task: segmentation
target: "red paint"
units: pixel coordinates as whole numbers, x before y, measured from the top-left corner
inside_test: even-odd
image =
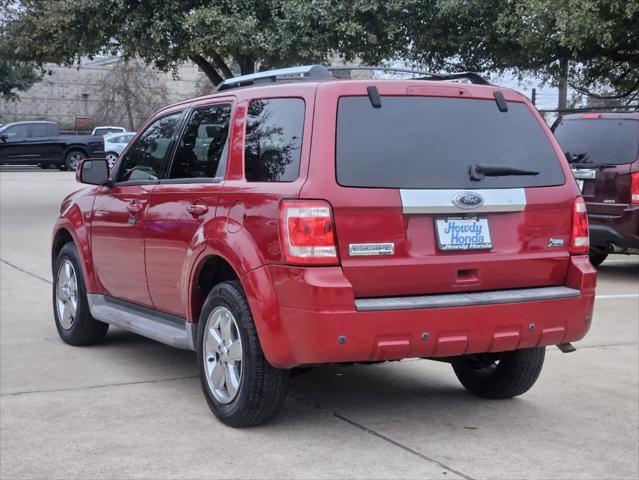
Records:
[[[441,356],[522,348],[582,339],[591,324],[584,319],[592,314],[596,273],[585,256],[569,254],[574,202],[579,193],[573,181],[557,187],[526,189],[527,207],[521,212],[488,214],[494,233],[494,248],[489,252],[443,253],[436,248],[432,215],[403,215],[398,189],[343,188],[335,182],[335,125],[337,98],[341,95],[366,95],[366,87],[375,82],[381,95],[429,95],[493,100],[494,87],[413,81],[370,81],[360,81],[288,84],[241,89],[172,106],[172,110],[216,103],[222,99],[233,103],[226,175],[220,183],[164,183],[89,187],[67,198],[55,229],[67,228],[82,253],[87,289],[151,307],[196,322],[203,296],[196,284],[203,264],[214,255],[231,264],[246,292],[265,355],[274,366],[291,367],[299,364]],[[306,106],[299,178],[286,183],[253,183],[244,181],[244,136],[248,103],[251,99],[279,97],[303,98]],[[565,300],[386,312],[356,312],[353,299],[360,297],[406,295],[542,286],[567,285],[581,290],[582,296]],[[336,245],[336,258],[331,259],[332,266],[292,266],[295,260],[283,250],[282,209],[300,199],[328,205],[333,217],[329,220],[287,223],[287,228],[298,229],[290,238],[292,245],[308,246],[304,231],[321,229],[321,246]],[[556,141],[537,112],[521,94],[500,88],[508,102],[523,102],[542,126],[569,180],[572,173]],[[350,257],[348,243],[394,242],[394,256]],[[565,241],[562,248],[548,246],[549,237]],[[538,326],[531,332],[530,322]]]

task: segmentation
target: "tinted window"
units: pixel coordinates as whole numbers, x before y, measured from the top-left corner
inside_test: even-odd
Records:
[[[32,124],[30,130],[31,130],[30,137],[47,137],[56,136],[55,126],[47,124]]]
[[[18,125],[10,127],[3,131],[3,135],[6,135],[7,138],[11,140],[17,140],[22,139],[27,137],[28,131],[28,127],[25,123],[21,125]]]
[[[121,163],[118,175],[118,181],[134,181],[157,180],[162,172],[171,140],[176,130],[182,113],[177,112],[157,120],[148,127],[136,141],[129,150]]]
[[[303,99],[262,99],[251,101],[248,111],[245,146],[245,176],[248,181],[263,182],[286,182],[295,180],[299,174],[299,170],[305,106]]]
[[[226,163],[227,149],[227,142],[231,112],[231,104],[219,104],[196,110],[192,113],[187,126],[179,142],[172,165],[169,178],[197,178],[201,177],[210,178],[223,175],[224,167]]]
[[[397,188],[455,188],[501,188],[528,187],[563,184],[565,180],[560,163],[542,128],[524,104],[509,102],[508,112],[500,112],[494,100],[478,100],[426,97],[405,97],[382,97],[382,108],[373,108],[368,97],[344,97],[339,100],[337,124],[336,163],[338,183],[347,186]],[[513,176],[485,177],[479,181],[470,181],[469,168],[474,163],[489,164],[539,171],[537,176]]]
[[[559,123],[555,130],[555,135],[565,153],[569,155],[571,163],[604,164],[628,164],[637,160],[639,145],[639,121],[633,120],[607,119],[568,119]]]

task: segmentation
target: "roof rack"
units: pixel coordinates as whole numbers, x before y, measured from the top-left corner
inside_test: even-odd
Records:
[[[282,81],[325,80],[340,79],[339,72],[336,78],[332,72],[363,71],[380,71],[386,73],[406,73],[419,75],[411,80],[431,80],[435,81],[454,80],[467,80],[474,84],[491,85],[488,81],[476,73],[469,72],[445,74],[427,72],[402,68],[357,66],[329,67],[321,65],[307,65],[296,67],[286,68],[254,73],[252,74],[229,78],[220,83],[215,90],[217,92],[250,85],[269,84]]]

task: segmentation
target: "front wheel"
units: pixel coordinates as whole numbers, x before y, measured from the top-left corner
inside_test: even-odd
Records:
[[[523,394],[531,388],[538,378],[543,366],[545,355],[545,347],[540,347],[490,354],[469,355],[457,358],[452,361],[452,365],[457,378],[468,391],[478,396],[491,399],[498,399],[511,398]]]
[[[265,359],[245,294],[238,282],[223,282],[214,287],[207,297],[200,315],[198,327],[197,358],[202,389],[210,409],[223,423],[236,428],[255,426],[265,423],[274,417],[280,410],[285,399],[289,376],[289,371],[272,367]]]
[[[56,327],[60,337],[65,342],[72,345],[84,345],[97,343],[103,340],[106,335],[109,325],[93,318],[90,312],[88,304],[86,290],[81,268],[79,255],[73,242],[68,242],[61,250],[54,264],[53,307]]]

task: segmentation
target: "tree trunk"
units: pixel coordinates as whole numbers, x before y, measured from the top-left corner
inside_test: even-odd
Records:
[[[201,55],[194,55],[190,57],[193,62],[197,64],[211,82],[216,86],[220,84],[224,79],[217,71],[213,65],[209,62]]]
[[[248,56],[241,56],[237,58],[240,69],[241,75],[251,74],[255,72],[255,61],[252,57]]]
[[[568,60],[565,56],[560,59],[560,67],[558,88],[559,88],[558,108],[560,111],[567,109],[567,101],[568,79]],[[561,118],[561,111],[559,114]]]

